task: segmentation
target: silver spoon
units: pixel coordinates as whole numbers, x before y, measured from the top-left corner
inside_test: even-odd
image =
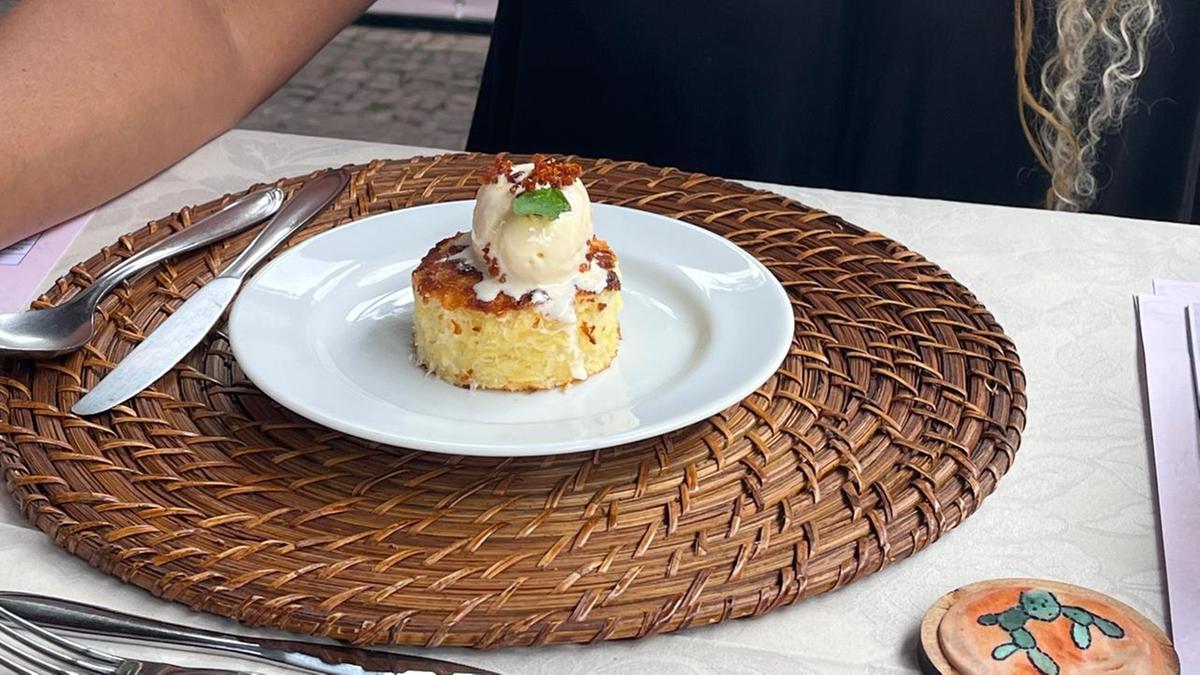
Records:
[[[254,192],[237,199],[224,208],[169,236],[118,264],[95,280],[90,286],[60,305],[50,308],[0,315],[0,355],[34,358],[53,356],[72,351],[85,344],[94,334],[93,316],[100,300],[121,282],[133,277],[164,260],[226,238],[244,230],[277,212],[283,203],[285,193],[277,187]]]

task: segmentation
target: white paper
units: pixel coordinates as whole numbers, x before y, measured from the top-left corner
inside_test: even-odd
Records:
[[[1154,279],[1153,286],[1155,295],[1165,297],[1170,297],[1200,302],[1200,282],[1185,281],[1164,279]]]
[[[1187,301],[1176,297],[1141,295],[1136,299],[1146,377],[1163,549],[1166,566],[1171,633],[1185,672],[1200,672],[1200,507],[1200,417],[1197,413],[1196,394],[1187,326]],[[1182,286],[1156,283],[1154,288],[1185,295],[1191,290]]]
[[[1187,318],[1194,388],[1196,393],[1197,413],[1200,414],[1200,303],[1193,303],[1188,306],[1187,313]]]

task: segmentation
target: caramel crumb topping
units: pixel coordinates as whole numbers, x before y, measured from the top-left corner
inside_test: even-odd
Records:
[[[498,262],[498,258],[490,255],[491,244],[487,243],[482,250],[483,262],[487,267],[489,274],[493,277],[500,277],[500,271]],[[501,278],[501,284],[507,279]]]
[[[514,174],[512,161],[501,157],[496,157],[491,167],[485,171],[482,177],[483,184],[497,183],[502,175],[513,185],[511,190],[514,194],[519,191],[527,191],[535,189],[539,185],[547,185],[551,187],[562,188],[572,184],[582,173],[582,166],[572,162],[562,162],[557,159],[538,154],[533,156],[533,169],[519,181]]]
[[[498,182],[500,176],[510,177],[513,165],[511,161],[499,156],[494,159],[492,166],[487,169],[483,174],[481,180],[482,184],[489,184]]]
[[[596,345],[596,339],[594,333],[595,327],[585,322],[580,322],[579,328],[592,345]]]

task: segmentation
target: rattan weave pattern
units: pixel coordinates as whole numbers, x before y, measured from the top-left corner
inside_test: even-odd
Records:
[[[665,214],[711,229],[753,253],[782,280],[792,299],[797,324],[793,348],[780,370],[751,397],[711,419],[660,438],[591,453],[501,460],[389,449],[341,435],[287,413],[255,389],[238,370],[222,334],[214,334],[154,388],[110,413],[85,421],[67,412],[81,394],[249,241],[250,234],[166,265],[104,300],[97,335],[85,349],[53,361],[0,363],[0,460],[6,483],[25,515],[63,547],[100,568],[163,597],[243,621],[367,643],[490,647],[637,637],[764,612],[844,585],[924,548],[975,510],[1013,462],[1025,420],[1024,378],[1014,347],[985,308],[947,273],[901,245],[779,196],[710,177],[633,163],[581,160],[592,199]],[[357,166],[348,192],[298,239],[370,214],[426,203],[471,198],[490,156],[460,154]],[[73,269],[37,302],[52,304],[73,293],[120,258],[219,206],[213,201],[150,224]],[[304,178],[280,181],[293,189]]]

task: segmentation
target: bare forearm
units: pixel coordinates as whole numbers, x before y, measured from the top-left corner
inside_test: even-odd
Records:
[[[0,154],[0,247],[96,206],[149,178],[232,125],[281,84],[368,3],[363,0],[252,0],[91,0],[84,2],[25,0],[0,25]]]

